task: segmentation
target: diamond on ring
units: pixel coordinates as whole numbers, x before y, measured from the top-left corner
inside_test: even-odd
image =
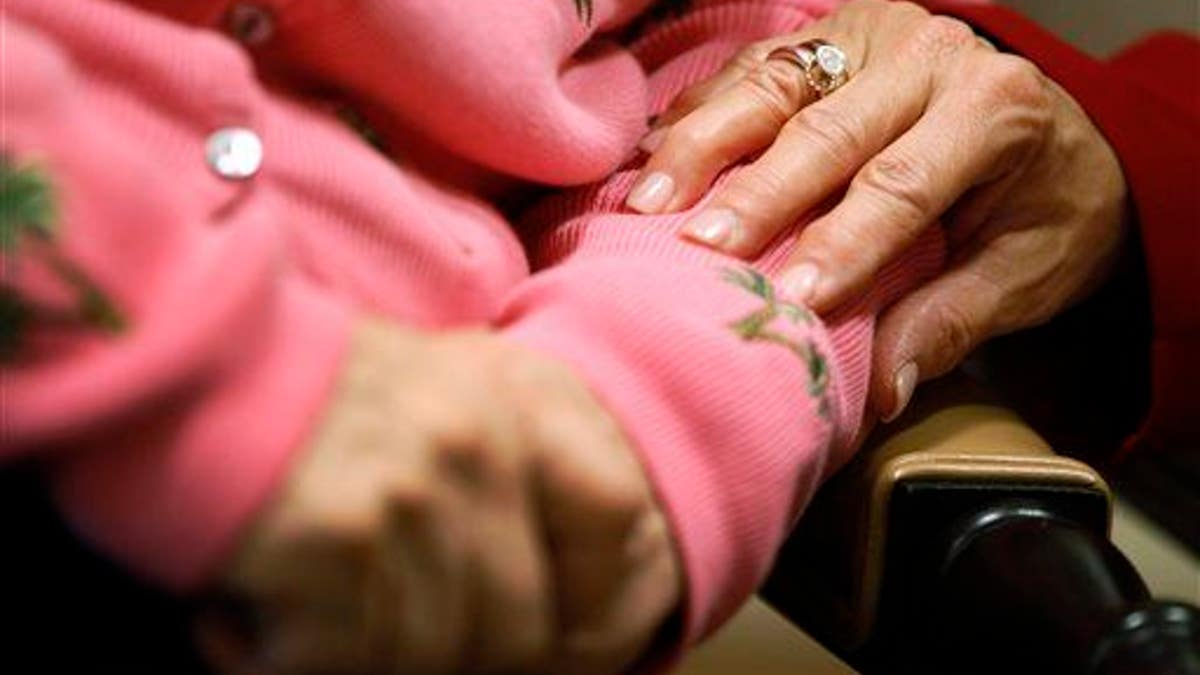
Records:
[[[837,48],[831,45],[821,45],[816,50],[817,64],[831,76],[836,77],[843,75],[847,68],[847,59],[844,53]]]
[[[849,61],[845,53],[837,47],[823,40],[810,40],[797,45],[781,47],[774,50],[766,57],[770,59],[781,59],[793,63],[803,71],[806,81],[820,97],[826,96],[844,84],[849,78]]]

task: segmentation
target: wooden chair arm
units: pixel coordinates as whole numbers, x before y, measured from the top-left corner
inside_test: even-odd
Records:
[[[1028,425],[963,376],[952,376],[925,388],[901,421],[876,430],[853,461],[823,488],[784,547],[761,596],[794,623],[864,673],[1010,672],[1020,668],[1026,673],[1174,673],[1191,663],[1200,669],[1200,612],[1187,605],[1153,602],[1136,571],[1108,540],[1113,495],[1104,481],[1089,465],[1057,455]],[[1137,671],[1105,670],[1117,663],[1137,663]]]

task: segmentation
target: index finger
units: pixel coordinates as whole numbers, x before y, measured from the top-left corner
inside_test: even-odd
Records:
[[[669,212],[687,207],[700,198],[719,172],[743,157],[768,145],[794,113],[816,100],[817,94],[807,82],[800,67],[786,60],[768,57],[774,47],[803,39],[797,35],[757,45],[739,56],[739,65],[726,73],[733,81],[726,84],[719,80],[711,87],[724,87],[680,119],[662,127],[643,140],[643,148],[652,152],[627,200],[629,207],[644,213]]]

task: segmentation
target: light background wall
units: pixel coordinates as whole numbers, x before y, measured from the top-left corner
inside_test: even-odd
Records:
[[[999,4],[1011,6],[1029,16],[1037,18],[1044,25],[1093,54],[1106,55],[1116,50],[1135,37],[1157,29],[1169,28],[1194,32],[1200,29],[1200,0],[999,0]]]

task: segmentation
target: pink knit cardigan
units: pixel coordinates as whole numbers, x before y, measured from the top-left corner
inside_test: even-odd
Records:
[[[683,242],[675,234],[687,215],[642,216],[621,205],[642,157],[634,149],[647,124],[683,87],[713,72],[743,43],[798,28],[838,3],[834,0],[712,0],[629,35],[628,26],[648,0],[597,0],[589,23],[569,0],[434,2],[427,0],[261,0],[254,6],[222,0],[7,0],[4,9],[2,152],[21,166],[36,166],[52,179],[60,204],[59,252],[86,272],[129,319],[123,333],[35,325],[21,358],[3,367],[1,460],[36,456],[47,465],[55,498],[80,535],[139,573],[179,590],[202,584],[276,486],[322,415],[355,317],[371,313],[426,330],[481,325],[570,364],[591,386],[631,436],[673,527],[686,570],[685,637],[694,642],[729,616],[762,580],[784,535],[825,476],[845,462],[863,425],[874,316],[882,306],[941,265],[941,242],[934,234],[879,278],[872,292],[825,321],[773,297],[770,287],[792,240],[780,241],[751,266]],[[262,168],[246,181],[222,178],[205,161],[205,141],[227,126],[256,132],[266,153]],[[31,247],[4,262],[4,282],[45,305],[64,304],[71,297]],[[514,224],[494,204],[529,182],[562,186]],[[348,129],[333,107],[350,107],[373,125],[382,153]]]

